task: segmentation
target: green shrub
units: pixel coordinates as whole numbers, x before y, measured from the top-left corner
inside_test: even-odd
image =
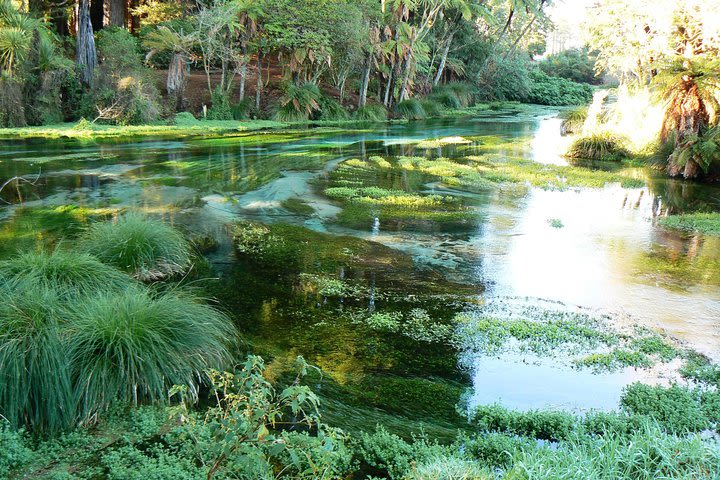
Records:
[[[175,125],[180,126],[191,126],[199,124],[199,120],[190,112],[180,112],[175,115],[174,120]]]
[[[507,57],[501,54],[497,54],[488,60],[486,66],[478,74],[477,81],[480,98],[487,101],[506,100],[525,100],[529,94],[531,86],[529,61],[523,56],[515,55]]]
[[[70,425],[74,419],[75,412],[67,350],[61,336],[61,323],[65,314],[62,302],[52,290],[37,282],[11,282],[0,287],[0,373],[0,414],[14,426],[26,425],[38,430],[57,431]]]
[[[633,383],[626,388],[621,399],[621,407],[629,413],[648,416],[656,420],[664,427],[673,433],[694,432],[709,428],[710,422],[704,413],[701,407],[699,392],[691,390],[674,385],[668,388],[660,386],[651,386],[640,383]]]
[[[458,109],[462,107],[462,103],[458,97],[452,91],[445,89],[434,89],[432,93],[428,98],[429,99],[445,108],[450,109]]]
[[[590,54],[588,47],[581,48],[573,48],[565,50],[556,54],[550,55],[544,60],[538,63],[539,67],[547,76],[560,77],[574,82],[581,83],[595,84],[600,83],[601,79],[595,72],[596,55]]]
[[[365,106],[360,108],[355,112],[354,117],[356,120],[372,122],[385,122],[387,119],[387,111],[383,105],[377,104],[369,104]]]
[[[283,97],[281,99],[280,106],[275,114],[275,119],[279,121],[293,122],[294,121],[305,121],[309,119],[312,114],[320,109],[320,100],[322,95],[317,85],[310,83],[306,83],[299,86],[291,83],[285,90]]]
[[[61,296],[84,297],[101,292],[121,291],[131,286],[134,282],[130,277],[112,267],[105,264],[90,255],[57,249],[53,253],[35,252],[21,254],[9,260],[0,262],[0,283],[24,280],[28,282],[33,282],[49,288]]]
[[[222,90],[219,85],[212,91],[211,102],[211,106],[208,110],[207,115],[207,119],[212,120],[232,120],[234,116],[233,111],[230,105],[230,100],[228,94]]]
[[[143,124],[158,120],[161,110],[158,100],[160,96],[152,70],[145,66],[137,38],[124,28],[116,27],[108,27],[98,32],[97,48],[100,65],[96,74],[97,78],[89,92],[82,96],[83,105],[79,109],[79,114],[91,118],[98,116],[100,120],[123,125],[128,124]]]
[[[478,435],[464,440],[468,455],[476,459],[484,465],[496,468],[501,468],[505,469],[512,466],[514,453],[524,448],[530,447],[536,444],[535,440],[517,436],[498,433],[487,433],[489,434]]]
[[[97,223],[91,226],[80,241],[80,249],[93,255],[106,264],[114,266],[144,281],[160,279],[186,271],[191,265],[191,247],[180,232],[161,221],[151,219],[135,213],[127,213],[113,222]]]
[[[618,161],[631,156],[630,152],[626,149],[627,140],[623,137],[607,133],[598,133],[576,139],[570,146],[566,154],[570,158],[595,160],[604,161]]]
[[[231,106],[232,114],[232,119],[237,120],[242,120],[251,118],[255,112],[255,108],[254,101],[249,98],[245,98],[245,99]]]
[[[483,432],[495,432],[506,433],[552,441],[558,441],[568,439],[575,429],[575,417],[567,412],[547,410],[538,410],[523,412],[506,409],[499,404],[481,406],[474,410],[471,417],[472,422]]]
[[[524,100],[532,103],[544,105],[582,105],[587,104],[592,100],[593,92],[593,87],[587,84],[577,83],[563,78],[551,77],[539,70],[535,70],[530,73],[531,82],[529,91]]]
[[[414,120],[426,118],[427,114],[423,108],[422,103],[418,100],[414,98],[411,98],[398,103],[396,107],[396,111],[398,115],[402,118]]]
[[[450,449],[430,443],[423,439],[417,439],[413,442],[408,442],[396,435],[389,432],[379,425],[374,433],[361,433],[356,446],[357,456],[361,459],[362,463],[385,478],[396,479],[406,479],[414,463],[420,464],[433,458],[441,457],[450,454]]]
[[[80,407],[81,418],[89,418],[114,404],[126,402],[136,403],[145,401],[162,402],[166,400],[168,392],[173,385],[187,385],[192,398],[196,399],[207,369],[223,367],[230,358],[228,347],[233,338],[233,330],[228,319],[213,308],[195,302],[188,297],[172,295],[153,296],[140,288],[133,288],[119,295],[101,295],[74,305],[68,330],[70,363]]]
[[[29,443],[25,431],[12,428],[5,420],[0,423],[0,472],[7,472],[19,467],[30,460],[33,455],[32,450],[28,447]]]

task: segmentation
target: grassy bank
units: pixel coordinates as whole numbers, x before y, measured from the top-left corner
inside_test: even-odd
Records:
[[[0,140],[42,138],[50,139],[63,138],[91,139],[124,138],[151,136],[172,136],[176,137],[228,135],[253,131],[280,130],[291,128],[332,127],[357,128],[372,122],[365,119],[296,121],[291,122],[270,120],[199,120],[187,119],[183,116],[180,120],[138,125],[118,125],[95,123],[85,121],[13,128],[0,128]],[[494,102],[477,104],[471,107],[445,110],[430,118],[454,118],[472,116],[486,116],[499,114],[517,115],[537,106],[515,102]],[[381,123],[404,123],[407,119],[393,119]]]

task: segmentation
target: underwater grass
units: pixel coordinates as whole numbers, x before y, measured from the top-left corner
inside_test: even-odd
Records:
[[[658,223],[662,226],[668,228],[687,232],[698,233],[713,236],[720,236],[720,213],[693,213],[689,214],[673,215],[661,218]]]
[[[330,175],[329,186],[324,191],[325,195],[342,204],[343,210],[337,217],[338,223],[355,228],[369,228],[377,218],[383,229],[429,229],[436,223],[463,228],[474,225],[479,221],[475,212],[465,206],[460,198],[443,195],[417,193],[412,186],[404,185],[405,189],[387,188],[376,185],[378,173],[394,169],[393,165],[380,157],[372,157],[366,161],[355,159],[348,160],[339,165]]]
[[[119,295],[101,295],[73,306],[68,329],[70,362],[81,418],[89,418],[116,403],[164,402],[172,385],[187,385],[192,399],[196,398],[207,368],[223,368],[230,359],[229,345],[233,342],[233,329],[228,319],[212,307],[195,302],[192,298],[173,294],[155,296],[140,288],[133,288]]]
[[[189,244],[180,232],[161,221],[150,219],[137,213],[126,213],[114,222],[97,223],[91,226],[81,239],[79,248],[96,257],[103,262],[116,267],[143,281],[156,280],[184,272],[191,266],[192,251]]]
[[[101,292],[118,292],[130,287],[135,283],[130,277],[114,268],[101,262],[91,255],[56,248],[53,252],[32,252],[24,253],[5,261],[0,261],[0,283],[18,281],[33,282],[47,287],[63,297],[83,297]]]
[[[13,281],[0,285],[0,371],[0,414],[16,427],[26,425],[36,430],[54,432],[70,426],[75,417],[74,399],[72,393],[67,349],[62,337],[61,326],[66,314],[62,301],[55,292],[42,283]]]

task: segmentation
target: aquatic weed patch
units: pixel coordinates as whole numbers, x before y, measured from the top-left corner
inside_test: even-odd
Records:
[[[629,331],[618,330],[613,324],[612,317],[601,315],[592,315],[564,310],[529,306],[514,309],[508,305],[499,304],[488,309],[459,314],[455,318],[458,327],[456,332],[458,341],[470,351],[485,355],[493,355],[505,352],[530,352],[539,356],[556,358],[575,367],[590,368],[596,372],[615,371],[626,367],[649,368],[660,363],[666,363],[689,354],[664,336],[646,328],[637,327]]]
[[[659,219],[659,224],[664,227],[681,231],[695,233],[699,233],[712,236],[720,236],[720,213],[693,213],[689,214],[673,215]]]
[[[372,157],[369,161],[353,159],[342,163],[331,175],[329,185],[324,191],[325,195],[342,204],[343,210],[336,219],[342,224],[356,228],[371,226],[376,219],[384,229],[429,229],[434,223],[446,226],[471,226],[477,222],[477,215],[458,198],[422,192],[423,175],[401,183],[399,176],[400,171],[390,163],[380,157]],[[396,188],[397,184],[402,184],[402,188]]]
[[[465,158],[476,165],[477,170],[493,182],[527,183],[535,187],[550,190],[564,190],[570,188],[601,188],[611,184],[618,184],[625,188],[639,188],[645,185],[645,180],[635,169],[623,168],[613,171],[608,171],[577,166],[562,166],[539,163],[517,157],[507,157],[495,154],[480,155],[472,155]]]

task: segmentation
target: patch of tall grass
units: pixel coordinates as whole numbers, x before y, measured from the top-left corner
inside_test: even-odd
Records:
[[[233,331],[226,317],[209,306],[198,303],[187,297],[170,294],[155,296],[140,287],[117,295],[101,295],[78,304],[72,310],[71,322],[68,326],[70,363],[79,403],[80,418],[90,418],[99,411],[117,402],[163,402],[172,385],[187,385],[192,396],[196,399],[206,368],[223,368],[230,357],[228,346],[233,339]]]
[[[396,111],[399,117],[407,119],[414,120],[423,119],[427,117],[427,113],[424,109],[422,103],[418,100],[414,98],[412,98],[399,102],[396,107]]]
[[[151,219],[137,213],[127,213],[113,222],[98,223],[91,226],[80,241],[80,249],[96,257],[102,262],[122,270],[143,281],[159,280],[185,271],[190,268],[192,251],[190,245],[180,232],[163,222]]]
[[[0,414],[13,425],[26,425],[39,430],[56,431],[68,426],[73,420],[75,411],[71,385],[67,348],[63,341],[61,328],[66,315],[61,299],[54,291],[42,283],[34,282],[12,281],[0,286],[0,383]]]
[[[360,108],[356,111],[354,115],[354,119],[361,121],[374,122],[386,122],[388,114],[386,109],[383,105],[377,104],[369,104],[365,106]]]
[[[17,281],[34,282],[50,288],[60,295],[73,297],[93,295],[103,291],[122,291],[135,283],[129,276],[87,254],[60,249],[56,249],[52,253],[42,252],[27,252],[5,261],[0,262],[0,283]]]

